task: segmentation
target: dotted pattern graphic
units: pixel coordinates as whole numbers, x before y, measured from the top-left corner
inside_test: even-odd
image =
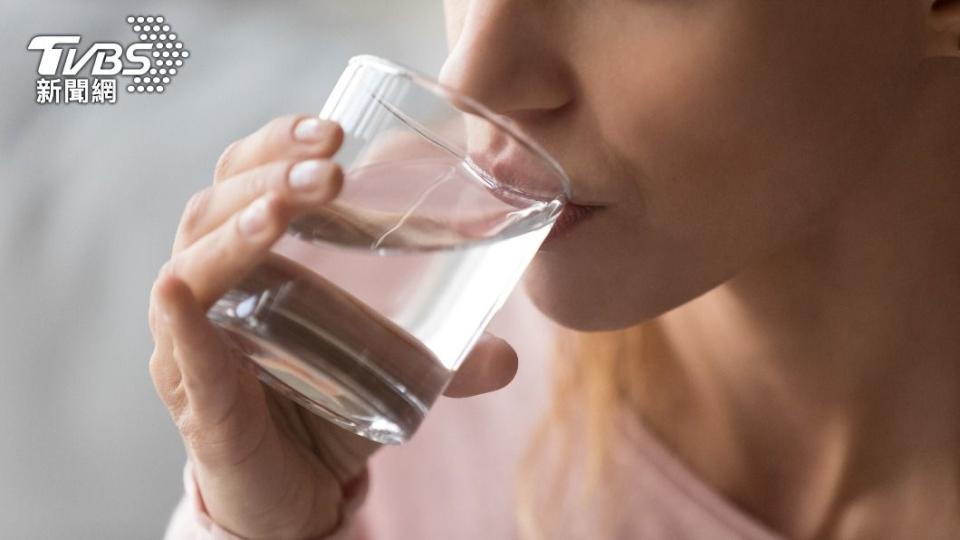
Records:
[[[128,93],[163,93],[168,85],[190,55],[170,25],[163,16],[130,15],[126,19],[132,30],[137,35],[140,42],[152,44],[153,48],[151,52],[152,62],[148,72],[142,75],[133,77],[126,89]]]

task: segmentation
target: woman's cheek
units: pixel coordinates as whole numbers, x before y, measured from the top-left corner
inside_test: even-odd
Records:
[[[692,213],[703,224],[713,213],[718,215],[729,209],[725,194],[744,194],[756,156],[765,153],[764,141],[755,137],[758,120],[751,118],[749,89],[744,87],[737,65],[715,53],[715,61],[708,66],[702,64],[702,55],[697,54],[703,44],[685,43],[670,51],[652,51],[636,69],[636,78],[620,88],[612,89],[603,102],[617,104],[603,111],[602,130],[617,156],[628,164],[647,199],[647,222],[666,228],[688,225]],[[630,99],[616,99],[616,95],[630,95]]]

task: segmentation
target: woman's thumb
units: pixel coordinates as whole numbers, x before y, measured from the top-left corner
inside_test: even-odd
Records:
[[[493,391],[503,387],[513,380],[518,368],[518,357],[513,348],[506,341],[485,332],[476,343],[467,357],[454,375],[451,381],[444,391],[444,395],[451,397],[468,397]]]

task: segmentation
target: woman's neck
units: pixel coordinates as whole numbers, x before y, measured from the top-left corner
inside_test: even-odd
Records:
[[[903,136],[868,180],[836,209],[829,222],[711,291],[657,318],[660,361],[652,362],[644,388],[658,387],[638,404],[645,421],[709,483],[776,530],[798,538],[918,537],[921,526],[952,527],[951,536],[960,534],[960,268],[960,138],[954,126],[960,125],[960,76],[945,77],[930,86]]]

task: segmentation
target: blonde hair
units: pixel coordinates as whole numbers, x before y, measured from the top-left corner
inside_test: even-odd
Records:
[[[644,349],[654,329],[654,320],[623,330],[587,333],[561,329],[553,347],[554,353],[551,365],[551,395],[550,404],[532,434],[518,464],[516,491],[516,517],[521,539],[540,540],[547,538],[545,531],[554,518],[550,511],[559,509],[554,503],[563,493],[569,497],[571,488],[565,474],[576,464],[582,468],[584,481],[575,495],[581,505],[589,503],[610,486],[603,481],[608,471],[616,427],[614,420],[621,409],[635,404],[643,383],[640,372],[646,359]],[[575,456],[572,450],[576,447],[584,447],[583,455]],[[552,455],[554,461],[547,460],[547,455]],[[545,496],[554,500],[544,501]]]

